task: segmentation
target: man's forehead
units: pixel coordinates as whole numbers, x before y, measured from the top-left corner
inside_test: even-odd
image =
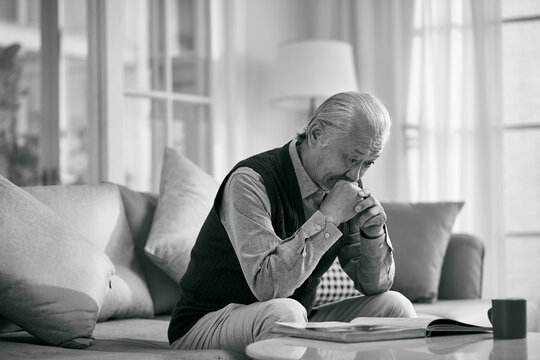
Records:
[[[382,151],[382,148],[378,146],[368,146],[370,147],[365,147],[361,149],[357,148],[353,150],[353,156],[367,158],[375,158],[379,157]]]
[[[350,152],[355,156],[359,156],[369,158],[377,157],[382,153],[383,144],[380,139],[376,138],[367,137],[363,136],[363,137],[356,138],[351,141],[346,143],[349,152]]]
[[[357,151],[365,154],[369,153],[380,154],[382,150],[384,144],[380,135],[377,130],[369,126],[364,123],[355,123],[350,132],[346,138],[348,138],[348,142],[353,151]]]

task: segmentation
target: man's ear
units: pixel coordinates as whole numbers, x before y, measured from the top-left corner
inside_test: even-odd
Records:
[[[323,133],[322,129],[319,124],[314,124],[314,125],[309,128],[307,136],[309,146],[315,147],[317,144],[321,144]]]

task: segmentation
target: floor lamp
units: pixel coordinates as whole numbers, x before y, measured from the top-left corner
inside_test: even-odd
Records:
[[[303,41],[286,42],[279,47],[275,70],[273,95],[270,103],[279,108],[289,110],[304,111],[309,109],[311,117],[316,108],[317,102],[339,92],[358,90],[352,47],[349,43],[329,40],[307,40]]]

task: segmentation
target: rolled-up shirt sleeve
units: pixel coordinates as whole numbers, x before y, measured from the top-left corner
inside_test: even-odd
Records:
[[[326,217],[318,210],[289,238],[283,239],[277,236],[272,226],[271,215],[271,205],[260,175],[250,168],[243,167],[236,170],[229,178],[225,186],[221,203],[218,207],[219,215],[234,248],[245,278],[252,292],[259,301],[290,296],[307,278],[312,272],[323,255],[342,235],[341,231],[331,223],[326,222]]]
[[[340,249],[339,255],[339,260],[343,269],[353,281],[357,290],[366,295],[371,295],[381,293],[390,289],[393,283],[395,271],[395,266],[393,256],[393,249],[386,226],[384,228],[384,234],[375,238],[369,238],[361,233],[357,222],[357,218],[353,218],[349,223],[350,232],[342,242],[344,246]]]

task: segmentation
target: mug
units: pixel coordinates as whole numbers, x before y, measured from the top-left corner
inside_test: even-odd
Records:
[[[527,325],[526,320],[526,300],[521,298],[509,298],[505,299],[492,299],[492,308],[489,310],[488,315],[493,325],[493,329],[494,339],[521,339],[526,338]]]

